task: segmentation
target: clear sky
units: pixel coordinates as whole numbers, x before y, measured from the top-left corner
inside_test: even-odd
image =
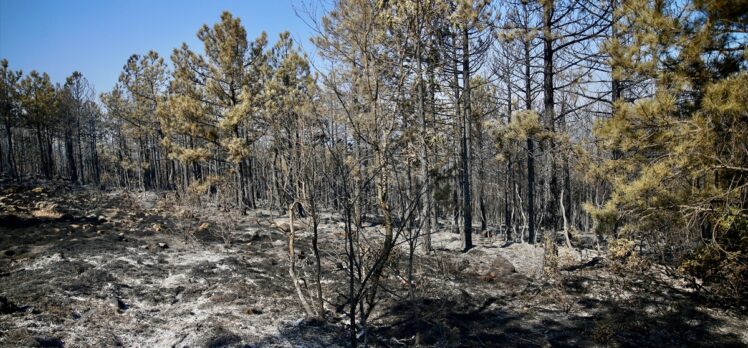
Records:
[[[310,49],[309,39],[313,31],[294,13],[294,7],[299,8],[301,3],[290,0],[72,0],[65,1],[45,0],[0,0],[0,59],[7,58],[13,70],[21,69],[26,73],[32,70],[47,72],[55,82],[62,82],[74,71],[80,71],[94,85],[97,94],[111,89],[117,81],[121,69],[130,55],[155,50],[168,61],[172,50],[186,41],[195,51],[202,52],[202,44],[196,39],[196,33],[203,23],[211,25],[218,21],[222,11],[227,10],[242,20],[250,41],[254,40],[263,30],[267,32],[271,46],[281,31],[288,30],[297,42]]]

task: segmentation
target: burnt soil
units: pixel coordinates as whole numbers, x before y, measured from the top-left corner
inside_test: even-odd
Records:
[[[345,347],[348,341],[344,309],[346,286],[340,223],[335,214],[327,213],[319,229],[323,252],[323,285],[328,315],[325,321],[304,318],[288,274],[285,235],[263,223],[273,218],[271,212],[257,211],[243,217],[208,204],[181,205],[169,194],[91,191],[62,185],[38,184],[22,186],[0,186],[0,347]],[[542,248],[477,236],[477,247],[461,254],[459,237],[444,227],[433,236],[434,252],[415,255],[415,294],[409,297],[405,273],[407,257],[405,244],[395,251],[385,276],[382,298],[367,327],[367,343],[372,346],[399,347],[416,345],[445,347],[460,346],[574,347],[579,346],[748,346],[748,316],[702,301],[679,280],[666,276],[662,269],[651,264],[634,272],[594,251],[560,249],[560,271],[554,278],[543,274]],[[311,280],[310,233],[302,230],[296,247],[308,256],[300,260],[301,276]],[[370,227],[374,236],[378,227]]]

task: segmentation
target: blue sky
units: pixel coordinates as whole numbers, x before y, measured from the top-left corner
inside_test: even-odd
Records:
[[[312,45],[308,43],[313,31],[294,13],[294,7],[300,8],[302,4],[292,0],[74,0],[67,1],[41,0],[0,0],[0,59],[7,58],[13,70],[21,69],[26,73],[32,70],[47,72],[55,82],[61,82],[74,71],[80,71],[95,87],[97,94],[111,89],[117,81],[121,69],[130,55],[155,50],[168,61],[172,50],[186,41],[196,51],[202,52],[202,45],[195,36],[202,24],[212,25],[218,21],[222,11],[227,10],[241,18],[251,41],[264,30],[268,33],[271,45],[280,31],[289,30],[295,40],[310,51]]]

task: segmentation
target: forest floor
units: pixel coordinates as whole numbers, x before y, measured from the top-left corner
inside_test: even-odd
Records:
[[[329,321],[304,320],[288,273],[285,236],[262,222],[270,217],[260,211],[241,217],[211,208],[187,208],[175,204],[175,198],[151,193],[95,192],[55,185],[0,186],[0,346],[85,347],[316,347],[345,346],[347,342],[344,314],[337,312],[345,301],[345,272],[339,261],[342,223],[331,214],[320,225],[320,244],[329,248],[325,251],[323,284],[330,311]],[[417,332],[423,346],[731,346],[748,347],[748,315],[707,304],[657,266],[647,265],[633,271],[595,252],[560,248],[560,272],[554,280],[544,276],[542,248],[524,244],[512,244],[477,236],[477,246],[467,253],[460,252],[460,237],[444,229],[433,236],[434,253],[416,255],[416,299],[409,298],[404,273],[388,272],[384,284],[388,289],[369,323],[368,344],[374,346],[412,346]],[[298,250],[309,250],[309,231],[300,232]],[[404,264],[407,254],[403,246],[393,256],[394,264]]]

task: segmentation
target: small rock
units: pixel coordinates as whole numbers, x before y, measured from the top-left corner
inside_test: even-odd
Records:
[[[123,241],[125,240],[125,236],[124,233],[119,233],[117,237],[118,242],[119,241]]]
[[[513,264],[501,255],[497,255],[495,259],[492,261],[491,268],[491,272],[493,272],[497,275],[506,275],[517,272]]]
[[[119,310],[120,311],[124,311],[128,309],[130,307],[125,303],[118,297],[113,297],[111,301],[112,306]]]
[[[224,328],[219,326],[220,327],[215,327],[211,330],[207,332],[196,342],[195,346],[206,347],[223,347],[236,346],[242,341],[240,337],[234,333]]]
[[[257,230],[253,232],[250,232],[250,238],[249,236],[250,241],[267,241],[272,239],[271,233],[267,231],[263,230]]]
[[[21,311],[21,308],[19,307],[15,304],[9,301],[6,297],[0,296],[0,314],[10,314],[12,313]]]
[[[285,242],[281,240],[276,240],[272,242],[272,245],[275,247],[281,247],[285,245]]]
[[[59,347],[61,348],[64,347],[64,342],[60,339],[55,337],[43,336],[39,336],[34,338],[36,341],[39,347],[48,347],[52,348]]]
[[[255,307],[250,307],[252,308],[248,308],[246,312],[247,314],[258,315],[263,314],[264,312],[261,308]]]
[[[456,272],[462,272],[466,270],[470,265],[469,259],[463,258],[462,259],[456,262],[455,261],[454,268]]]
[[[29,226],[33,223],[29,219],[13,214],[2,213],[0,216],[0,226],[8,228],[21,228]]]
[[[158,242],[160,243],[157,243],[157,246],[162,249],[167,249],[169,248],[168,244],[162,242]]]

